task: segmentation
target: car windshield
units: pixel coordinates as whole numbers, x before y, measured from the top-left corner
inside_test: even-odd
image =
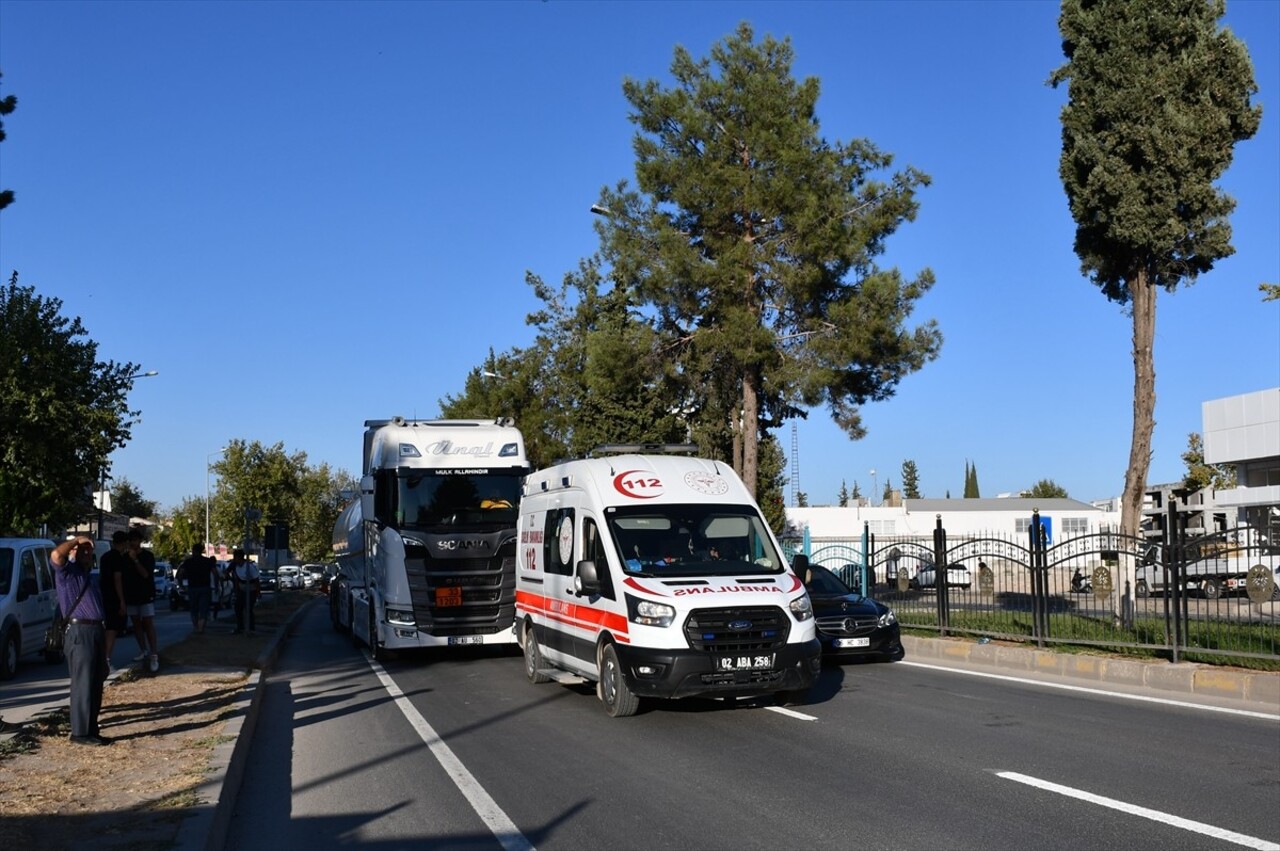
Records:
[[[776,575],[785,571],[784,562],[758,513],[751,506],[731,504],[693,505],[671,505],[614,507],[606,511],[606,519],[617,551],[627,572],[633,575],[663,577],[722,575]]]
[[[820,565],[810,565],[805,584],[808,591],[811,595],[820,597],[849,595],[854,593],[844,582],[831,571]]]

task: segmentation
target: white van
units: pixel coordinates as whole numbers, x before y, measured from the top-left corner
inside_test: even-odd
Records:
[[[638,452],[687,450],[691,447],[602,447],[595,454],[612,451],[622,454],[566,462],[527,476],[520,507],[515,630],[531,682],[592,680],[609,716],[634,715],[642,697],[669,698],[769,694],[792,700],[809,689],[820,670],[820,650],[807,591],[785,562],[782,551],[752,498],[731,468],[718,461]]]
[[[57,603],[53,572],[49,557],[54,545],[50,539],[0,538],[0,681],[13,678],[21,657],[44,650],[46,630],[52,622]]]

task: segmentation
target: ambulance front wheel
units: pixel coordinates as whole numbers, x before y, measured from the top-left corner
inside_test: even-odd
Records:
[[[639,698],[630,690],[625,681],[615,648],[612,644],[607,644],[601,653],[600,662],[600,679],[598,685],[598,694],[608,715],[612,717],[627,717],[635,714],[639,706]]]
[[[531,624],[526,623],[523,628],[522,646],[525,663],[526,674],[531,683],[538,684],[549,682],[551,678],[543,670],[544,666],[539,647]]]
[[[775,696],[778,706],[797,705],[805,705],[808,701],[809,689],[798,689],[778,692]]]

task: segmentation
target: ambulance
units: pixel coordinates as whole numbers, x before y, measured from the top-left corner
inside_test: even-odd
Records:
[[[683,456],[697,447],[641,445],[598,448],[589,458],[564,462],[526,476],[519,508],[515,631],[531,683],[592,681],[608,715],[618,718],[635,714],[642,698],[726,697],[777,694],[784,702],[799,699],[815,681],[821,667],[811,602],[800,579],[790,569],[761,512],[732,468],[719,461]]]

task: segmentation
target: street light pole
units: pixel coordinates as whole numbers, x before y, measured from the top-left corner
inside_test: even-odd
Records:
[[[98,494],[98,508],[97,539],[101,541],[104,537],[105,503],[107,498],[106,490],[107,472],[107,464],[103,463],[100,473],[100,490]],[[146,372],[135,374],[129,378],[129,388],[132,389],[133,382],[140,378],[159,376],[159,371],[151,370]]]
[[[207,454],[206,465],[206,524],[204,544],[205,550],[205,555],[209,555],[210,519],[210,476],[211,458],[224,452],[229,448],[224,446],[218,450]]]

